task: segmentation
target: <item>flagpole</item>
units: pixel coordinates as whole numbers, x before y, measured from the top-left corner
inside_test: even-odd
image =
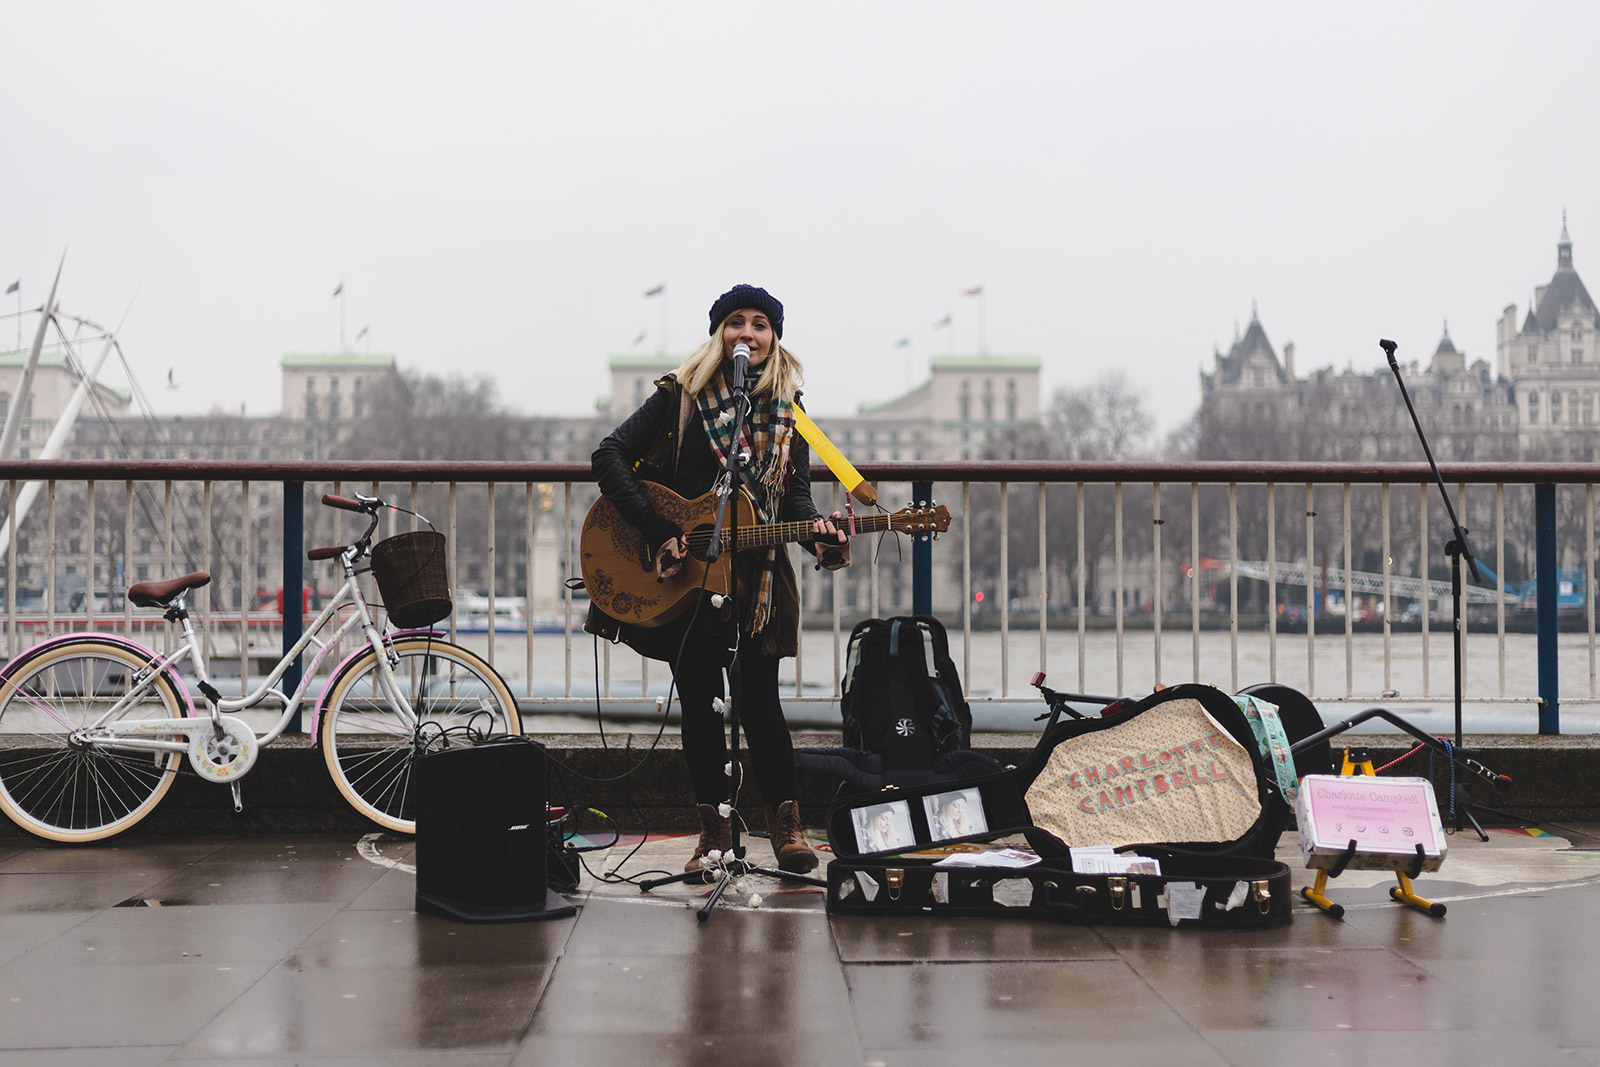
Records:
[[[986,338],[986,291],[980,291],[979,296],[979,341],[980,355],[988,356]]]
[[[978,350],[980,355],[987,356],[986,325],[986,286],[980,285],[962,290],[964,296],[976,296],[979,301],[979,325]]]
[[[658,343],[659,354],[665,356],[667,352],[667,337],[668,313],[667,298],[665,294],[665,283],[663,282],[645,291],[643,295],[645,299],[659,298],[661,302],[661,325]]]
[[[345,335],[346,337],[345,314],[345,299],[343,293],[343,287],[341,282],[339,298],[340,308],[340,355],[345,354],[346,350]]]

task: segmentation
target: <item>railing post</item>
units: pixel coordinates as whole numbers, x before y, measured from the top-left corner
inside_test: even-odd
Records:
[[[932,532],[922,532],[913,536],[912,551],[913,604],[913,614],[932,615]],[[912,495],[919,508],[931,505],[933,486],[931,482],[913,482]]]
[[[303,562],[304,558],[304,482],[286,481],[283,485],[283,585],[282,590],[283,654],[290,653],[303,634],[304,580]],[[292,695],[301,683],[302,662],[297,658],[282,678],[284,690]],[[302,713],[298,709],[286,729],[297,734],[302,731]]]
[[[1538,688],[1541,701],[1539,715],[1539,734],[1559,734],[1558,599],[1559,582],[1556,529],[1556,497],[1554,484],[1536,484],[1535,489],[1536,534],[1535,545]]]

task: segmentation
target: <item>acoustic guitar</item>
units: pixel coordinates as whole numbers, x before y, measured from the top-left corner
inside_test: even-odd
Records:
[[[658,484],[641,481],[640,486],[656,511],[683,530],[690,557],[675,576],[658,582],[653,568],[653,549],[638,529],[626,521],[606,497],[599,498],[586,514],[580,537],[580,559],[585,588],[594,604],[612,618],[642,628],[665,625],[689,610],[702,586],[706,593],[726,594],[731,587],[732,517],[725,518],[720,553],[708,569],[705,563],[719,504],[715,490],[689,500]],[[809,520],[759,524],[749,495],[742,488],[733,498],[737,508],[738,552],[812,540],[816,536]],[[925,507],[908,506],[894,513],[876,513],[854,518],[857,535],[891,530],[898,533],[947,532],[951,519],[946,506],[935,504]]]

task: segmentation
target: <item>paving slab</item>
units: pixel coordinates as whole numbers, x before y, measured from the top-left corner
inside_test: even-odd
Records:
[[[1600,979],[1600,827],[1582,823],[1546,832],[1491,831],[1489,843],[1457,833],[1442,871],[1418,879],[1417,890],[1449,906],[1440,920],[1388,900],[1393,875],[1349,871],[1328,890],[1348,910],[1336,921],[1297,900],[1293,923],[1268,932],[1070,925],[1036,919],[829,916],[822,892],[754,876],[741,879],[703,922],[695,917],[713,887],[679,883],[643,894],[630,878],[681,867],[694,839],[661,836],[589,854],[574,916],[543,922],[465,925],[414,913],[415,847],[409,839],[380,833],[142,838],[78,849],[32,843],[0,847],[0,1063],[10,1064],[155,1063],[542,1065],[576,1063],[961,1065],[1003,1058],[1006,1067],[1100,1060],[1129,1064],[1353,1063],[1396,1058],[1418,1063],[1600,1063],[1600,1014],[1590,1006]],[[1300,867],[1292,835],[1279,854]]]

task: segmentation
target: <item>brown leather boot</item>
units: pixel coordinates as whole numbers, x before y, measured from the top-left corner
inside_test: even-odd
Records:
[[[775,808],[769,804],[765,810],[770,839],[780,870],[795,873],[806,873],[815,869],[818,862],[817,856],[805,841],[798,801],[789,800],[782,803]]]
[[[717,805],[697,804],[697,811],[701,826],[701,834],[693,855],[685,865],[684,872],[700,870],[702,857],[714,850],[726,853],[732,848],[731,819],[719,815]]]

